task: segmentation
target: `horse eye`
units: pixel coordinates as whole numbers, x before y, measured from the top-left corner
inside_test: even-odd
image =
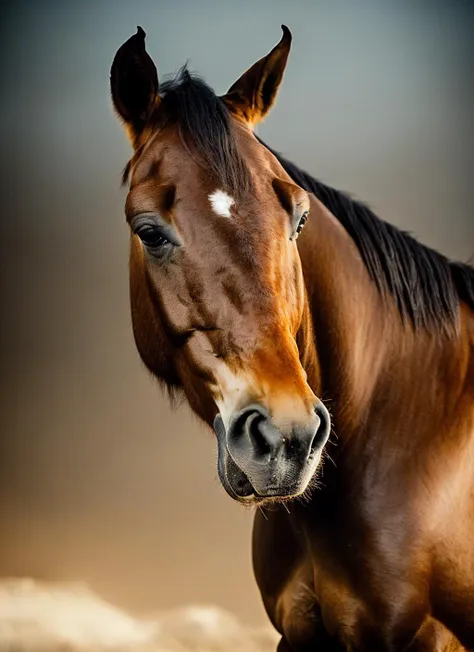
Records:
[[[171,243],[163,234],[161,230],[151,225],[144,225],[140,227],[134,231],[146,246],[152,249],[155,249]]]
[[[307,221],[309,213],[309,211],[305,211],[301,217],[296,230],[296,233],[299,234],[302,230]]]

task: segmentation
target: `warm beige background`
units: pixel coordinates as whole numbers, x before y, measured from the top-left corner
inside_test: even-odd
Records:
[[[466,259],[474,253],[474,221],[472,215],[473,125],[473,3],[408,0],[219,1],[203,0],[66,1],[58,2],[18,1],[2,14],[1,100],[2,186],[2,398],[0,575],[31,575],[43,578],[86,579],[105,597],[134,610],[161,608],[197,601],[217,603],[254,622],[264,617],[250,568],[251,515],[227,498],[216,479],[214,440],[183,407],[173,415],[157,386],[143,369],[134,348],[128,308],[127,231],[123,217],[124,192],[119,189],[119,174],[129,155],[128,144],[111,111],[108,94],[108,70],[116,49],[141,24],[148,33],[148,45],[161,74],[173,72],[188,59],[218,92],[224,92],[234,79],[279,40],[281,21],[293,30],[295,42],[279,104],[258,134],[328,183],[347,189],[371,203],[378,213],[452,256]]]

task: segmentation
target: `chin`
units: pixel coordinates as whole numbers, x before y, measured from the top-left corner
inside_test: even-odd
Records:
[[[299,499],[307,499],[314,488],[316,488],[320,465],[320,456],[308,463],[306,467],[299,472],[296,478],[294,471],[288,481],[272,486],[265,484],[259,486],[256,481],[252,482],[246,474],[235,463],[229,455],[226,460],[219,460],[218,470],[221,483],[228,495],[234,500],[244,505],[251,507],[255,506],[262,507],[283,503],[287,503]]]

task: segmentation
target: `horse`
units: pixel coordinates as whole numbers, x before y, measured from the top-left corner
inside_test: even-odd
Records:
[[[134,340],[142,361],[173,398],[183,395],[194,412],[216,433],[219,480],[232,499],[255,509],[252,543],[253,568],[266,612],[281,637],[277,652],[444,651],[474,649],[474,267],[451,260],[376,216],[369,207],[322,183],[268,147],[253,131],[273,106],[286,68],[292,37],[285,25],[280,42],[265,56],[254,64],[221,97],[186,67],[162,84],[146,48],[142,27],[117,50],[110,72],[112,103],[131,140],[133,154],[122,175],[129,188],[124,210],[130,230],[130,295]]]

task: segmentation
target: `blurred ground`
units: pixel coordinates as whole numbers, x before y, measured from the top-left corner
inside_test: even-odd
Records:
[[[136,618],[106,602],[90,591],[85,584],[40,583],[30,579],[6,579],[0,582],[0,652],[274,652],[278,636],[269,628],[254,628],[244,625],[236,616],[213,606],[196,605],[160,612],[146,618]]]

